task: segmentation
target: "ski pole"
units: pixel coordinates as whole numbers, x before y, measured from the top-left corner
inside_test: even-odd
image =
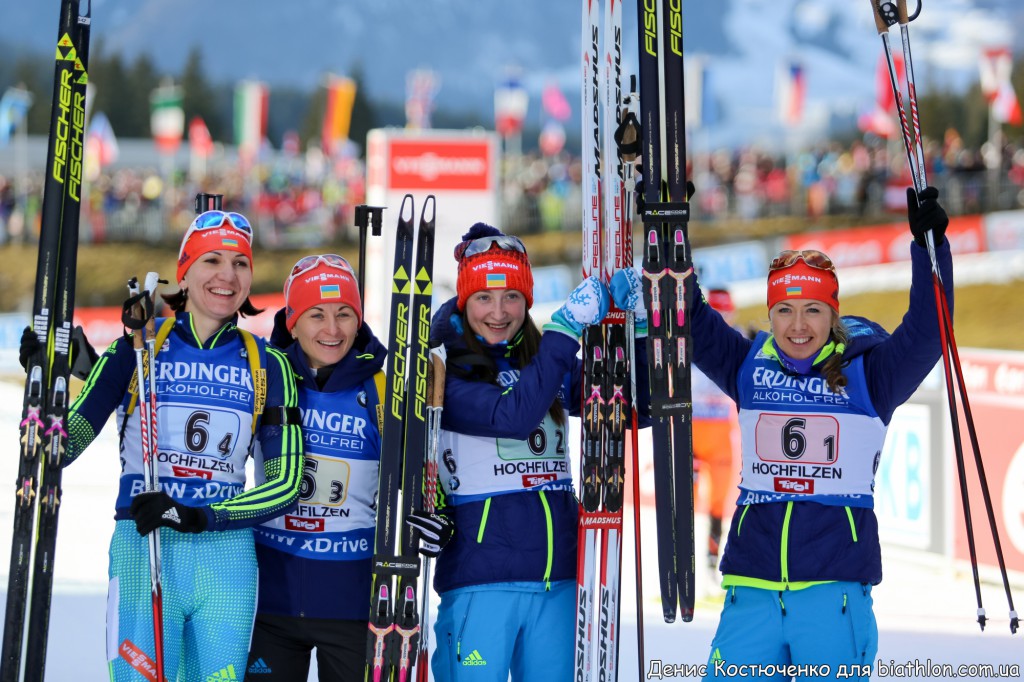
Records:
[[[383,207],[375,207],[362,204],[355,207],[355,213],[354,222],[359,231],[358,273],[357,273],[360,298],[365,306],[365,262],[366,258],[367,230],[372,225],[372,236],[380,236],[382,232],[382,217]]]
[[[137,405],[139,412],[142,447],[144,492],[156,491],[155,477],[156,471],[154,460],[155,442],[151,440],[151,429],[155,423],[155,414],[151,414],[155,405],[148,393],[147,376],[147,359],[144,350],[146,343],[143,337],[153,315],[153,305],[149,287],[155,288],[157,284],[148,277],[141,290],[137,278],[132,278],[128,285],[130,297],[126,302],[122,320],[133,332],[133,346],[136,358]],[[158,682],[164,680],[163,650],[161,551],[159,539],[159,528],[147,535],[148,544],[154,641],[154,660]]]
[[[977,621],[983,631],[987,620],[982,600],[975,542],[956,397],[958,387],[988,519],[1009,609],[1010,632],[1015,634],[1020,623],[1014,607],[991,497],[953,330],[953,322],[938,266],[933,233],[929,230],[925,235],[926,247],[930,258],[942,349],[943,365],[961,498],[962,502],[977,605]],[[909,35],[909,22],[920,14],[922,4],[920,0],[913,15],[908,15],[906,0],[870,0],[877,29],[882,39],[905,148],[916,194],[920,194],[927,186],[926,172]],[[907,117],[887,31],[897,22],[900,26],[911,115]]]
[[[443,344],[431,349],[431,370],[428,383],[428,394],[430,398],[427,408],[428,420],[428,448],[425,462],[424,497],[424,509],[431,513],[436,512],[436,501],[438,478],[438,450],[444,399],[446,360],[446,352]],[[432,559],[425,558],[423,562],[423,581],[421,589],[421,615],[422,621],[416,675],[417,682],[429,682],[429,608]]]

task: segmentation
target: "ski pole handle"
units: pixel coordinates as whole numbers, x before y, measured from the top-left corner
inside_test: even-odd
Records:
[[[222,206],[223,194],[196,193],[195,199],[194,210],[197,215],[210,210],[222,210]]]
[[[874,18],[877,30],[880,35],[888,33],[888,28],[892,25],[897,22],[897,9],[890,0],[869,0]],[[905,11],[905,1],[904,4],[904,13]]]

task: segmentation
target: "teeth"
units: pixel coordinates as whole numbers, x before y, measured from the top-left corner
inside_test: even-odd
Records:
[[[318,341],[319,344],[326,346],[333,347],[341,345],[341,341]]]
[[[229,296],[234,294],[233,290],[215,288],[210,291],[215,294]]]

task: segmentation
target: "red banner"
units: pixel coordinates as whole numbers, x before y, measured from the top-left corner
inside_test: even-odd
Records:
[[[960,356],[978,436],[997,526],[1007,569],[1024,572],[1024,483],[1024,421],[1021,416],[1024,405],[1024,353],[969,351],[961,351]],[[993,567],[998,565],[966,425],[961,417],[961,429],[978,562]],[[958,481],[954,469],[949,486],[949,495],[956,501],[953,518],[954,554],[956,559],[969,561],[969,553]],[[947,457],[954,457],[952,447],[948,447]]]
[[[838,268],[907,261],[910,257],[910,233],[905,222],[872,227],[854,228],[787,236],[783,239],[782,248],[795,250],[814,249],[827,253]],[[984,229],[980,215],[951,218],[946,234],[954,254],[980,253],[987,250]]]
[[[492,186],[492,167],[494,162],[489,141],[484,139],[477,141],[461,141],[425,138],[421,140],[391,140],[387,166],[389,170],[388,187],[406,190],[489,190]]]

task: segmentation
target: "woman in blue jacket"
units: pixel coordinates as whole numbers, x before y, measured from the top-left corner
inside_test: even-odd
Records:
[[[608,291],[594,278],[583,281],[540,333],[529,314],[534,295],[530,262],[521,241],[479,222],[465,236],[454,252],[458,262],[457,297],[443,304],[434,318],[431,335],[447,347],[447,371],[441,439],[441,485],[457,532],[438,560],[434,585],[441,598],[434,630],[437,649],[430,666],[436,681],[475,680],[514,680],[569,680],[573,672],[578,504],[573,492],[566,414],[578,414],[582,372],[577,355],[582,327],[599,322],[608,308]]]
[[[356,277],[349,263],[338,254],[309,255],[295,263],[284,288],[286,306],[276,316],[272,341],[290,360],[298,388],[305,453],[302,485],[296,510],[268,521],[256,528],[256,548],[260,577],[259,601],[246,677],[255,680],[306,680],[312,651],[315,647],[320,682],[362,679],[365,665],[381,437],[378,410],[386,350],[362,319],[362,307]]]
[[[838,281],[831,261],[818,251],[783,252],[771,264],[768,281],[770,331],[750,340],[734,330],[701,299],[696,302],[693,319],[694,362],[738,404],[742,447],[740,495],[720,567],[727,593],[709,661],[708,679],[739,673],[728,666],[818,666],[816,679],[835,679],[842,669],[865,672],[877,652],[877,629],[872,608],[871,588],[883,578],[877,520],[873,510],[874,478],[888,425],[896,408],[911,396],[942,354],[925,234],[933,233],[940,273],[950,302],[952,298],[951,250],[943,237],[948,221],[932,187],[917,195],[908,190],[912,275],[908,313],[891,335],[868,319],[839,316]],[[781,672],[771,678],[790,679]]]
[[[252,527],[291,509],[297,501],[302,470],[302,445],[298,421],[288,419],[297,406],[295,384],[285,356],[237,328],[238,315],[258,313],[248,298],[252,279],[252,228],[241,214],[210,211],[196,217],[181,243],[176,280],[181,291],[164,297],[176,316],[157,321],[156,390],[158,492],[144,491],[141,421],[137,407],[136,361],[130,337],[116,340],[95,364],[68,417],[70,440],[64,464],[74,463],[116,411],[121,434],[121,476],[115,508],[116,527],[111,541],[107,617],[107,657],[111,681],[155,679],[155,653],[147,534],[158,531],[162,556],[163,654],[165,679],[200,682],[210,679],[242,679],[256,605],[257,570]],[[257,444],[263,455],[260,485],[246,489],[246,461]]]

